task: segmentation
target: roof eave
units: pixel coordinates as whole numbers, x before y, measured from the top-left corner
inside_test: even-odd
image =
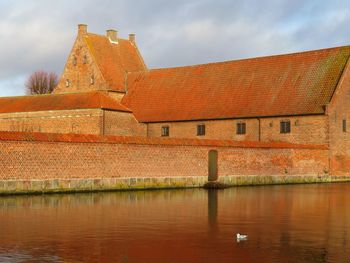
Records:
[[[321,113],[311,113],[299,114],[279,115],[258,116],[255,116],[229,117],[217,118],[198,118],[188,119],[168,120],[148,120],[150,121],[144,120],[138,120],[142,123],[157,123],[176,122],[183,122],[204,121],[212,121],[229,120],[248,119],[252,119],[273,118],[279,118],[298,117],[302,117],[315,116],[319,115],[320,116],[325,115],[325,111]]]

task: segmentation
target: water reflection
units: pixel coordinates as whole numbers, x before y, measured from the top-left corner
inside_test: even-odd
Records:
[[[186,190],[123,192],[84,194],[4,197],[0,197],[0,262],[183,262],[349,262],[350,247],[349,243],[350,217],[350,184],[334,184],[328,185],[273,186],[265,187],[247,187],[208,191],[200,189]],[[248,234],[249,240],[237,243],[235,237],[236,232]]]
[[[220,190],[214,189],[209,189],[208,191],[207,189],[208,201],[208,220],[210,228],[216,227],[217,225],[218,204],[218,191]]]

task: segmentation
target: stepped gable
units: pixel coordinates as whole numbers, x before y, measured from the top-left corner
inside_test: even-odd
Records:
[[[89,33],[87,33],[84,38],[95,61],[104,78],[108,84],[110,89],[117,91],[124,92],[127,74],[129,72],[138,72],[148,70],[142,58],[134,41],[117,38],[115,42],[106,36]]]
[[[207,64],[173,68],[156,69],[145,72],[128,74],[128,93],[124,96],[122,103],[132,110],[139,122],[156,122],[238,118],[324,114],[326,106],[330,101],[347,63],[350,53],[350,46],[340,47],[297,53]]]
[[[58,110],[92,109],[106,109],[110,110],[126,112],[131,112],[128,108],[121,104],[117,101],[106,95],[101,92],[91,92],[87,93],[76,93],[56,94],[36,95],[30,96],[8,97],[0,97],[0,113],[27,112]]]

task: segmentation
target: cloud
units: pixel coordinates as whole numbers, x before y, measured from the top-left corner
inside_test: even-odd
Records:
[[[101,0],[97,2],[93,0],[59,1],[31,0],[3,0],[0,4],[0,95],[24,94],[24,80],[31,72],[41,69],[61,73],[76,35],[76,27],[78,23],[88,23],[88,31],[104,34],[105,29],[112,28],[118,29],[122,37],[132,32],[136,34],[138,45],[148,66],[152,68],[177,66],[283,53],[341,45],[350,44],[350,4],[345,1],[281,0],[260,1],[256,0],[178,0],[174,1],[158,0]]]

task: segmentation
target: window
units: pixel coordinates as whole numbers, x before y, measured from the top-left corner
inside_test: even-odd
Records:
[[[68,79],[66,79],[65,84],[66,87],[69,87],[70,85],[70,80]]]
[[[204,124],[200,124],[198,125],[197,126],[197,136],[204,136],[205,134],[205,126]]]
[[[246,134],[246,123],[237,123],[236,130],[236,134]]]
[[[343,132],[346,132],[346,119],[343,119],[342,124],[342,128]]]
[[[83,58],[83,64],[87,64],[87,55],[84,55]]]
[[[291,131],[290,121],[288,120],[286,121],[281,121],[280,124],[280,133],[290,133]]]
[[[77,60],[76,56],[74,56],[73,61],[73,65],[76,66],[77,64]]]
[[[169,136],[169,126],[162,126],[161,129],[161,135],[162,137],[166,137]]]
[[[90,80],[90,84],[93,85],[94,83],[94,75],[91,75]]]

